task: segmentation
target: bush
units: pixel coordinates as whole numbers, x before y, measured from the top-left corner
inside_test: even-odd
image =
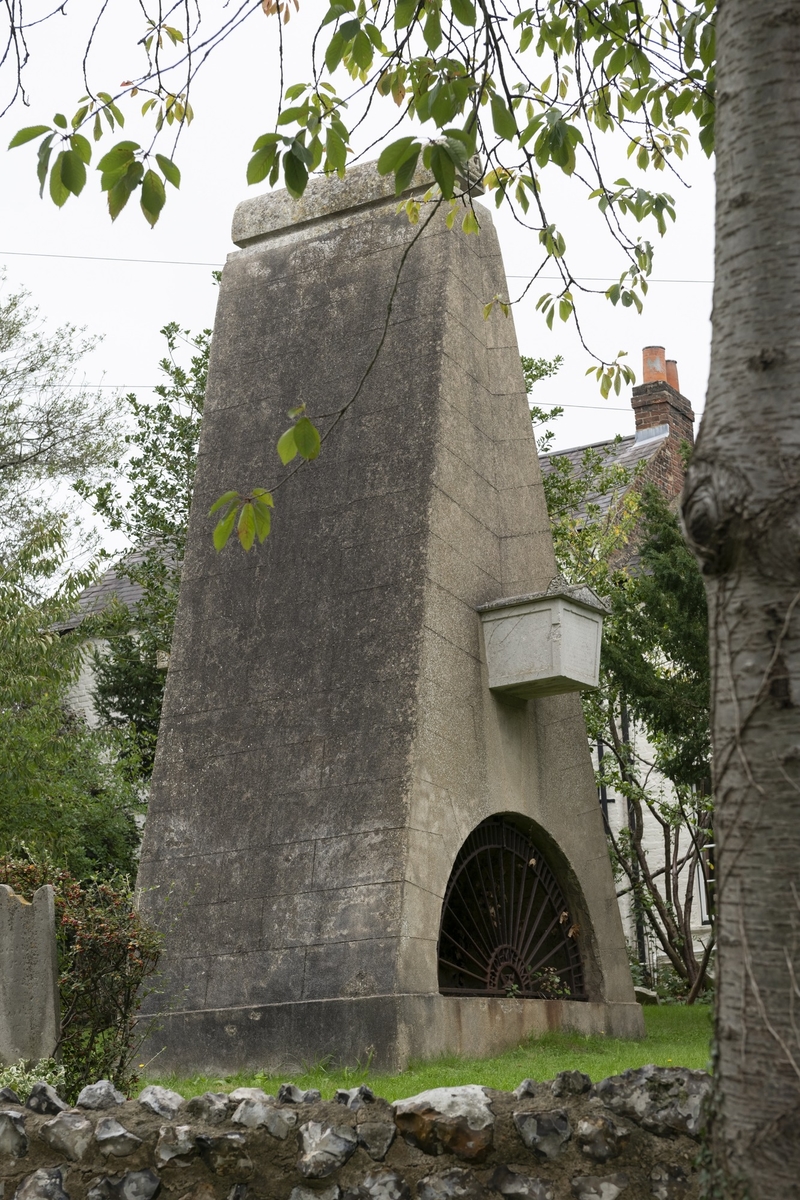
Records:
[[[108,1078],[121,1090],[130,1095],[137,1078],[133,1063],[143,1035],[137,1031],[137,1013],[146,994],[145,984],[156,972],[161,946],[161,935],[142,921],[135,907],[129,880],[123,876],[108,880],[77,881],[69,872],[46,862],[28,862],[0,858],[0,881],[28,900],[42,884],[54,886],[61,1012],[61,1038],[57,1052],[64,1068],[64,1097],[72,1101],[83,1086],[100,1078]]]
[[[49,1057],[28,1065],[22,1058],[15,1064],[5,1067],[0,1067],[0,1088],[11,1088],[23,1103],[29,1096],[35,1082],[44,1082],[50,1085],[60,1094],[66,1089],[66,1079],[64,1065]]]

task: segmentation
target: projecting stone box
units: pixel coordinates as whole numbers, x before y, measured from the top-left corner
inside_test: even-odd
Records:
[[[546,591],[508,599],[502,599],[479,607],[483,628],[490,690],[518,696],[525,699],[591,689],[598,687],[603,617],[608,611],[606,604],[587,586],[569,586],[562,578],[555,578]]]

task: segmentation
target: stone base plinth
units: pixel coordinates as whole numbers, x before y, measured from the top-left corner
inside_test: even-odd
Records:
[[[617,1003],[458,997],[424,994],[399,995],[270,1004],[256,1007],[180,1012],[159,1016],[146,1044],[144,1058],[157,1055],[148,1074],[232,1073],[249,1069],[290,1074],[327,1059],[346,1066],[367,1065],[382,1071],[403,1071],[411,1061],[451,1054],[471,1058],[492,1056],[515,1046],[526,1037],[559,1030],[637,1039],[645,1035],[641,1006],[635,1003]]]

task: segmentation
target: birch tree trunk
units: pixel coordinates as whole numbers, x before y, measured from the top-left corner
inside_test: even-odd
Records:
[[[721,0],[718,17],[716,270],[711,371],[706,411],[682,500],[685,527],[703,567],[707,587],[712,666],[712,716],[718,884],[717,1109],[712,1142],[715,1164],[727,1177],[726,1197],[744,1193],[733,1181],[745,1180],[754,1199],[800,1197],[800,0]]]

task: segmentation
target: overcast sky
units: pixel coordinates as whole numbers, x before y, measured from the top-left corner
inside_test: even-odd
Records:
[[[184,176],[180,193],[172,191],[157,227],[151,232],[133,201],[112,226],[93,180],[80,200],[70,199],[62,210],[39,198],[35,176],[35,144],[3,153],[0,195],[0,266],[5,265],[10,284],[28,287],[49,322],[71,321],[103,336],[103,343],[86,365],[86,381],[145,393],[158,380],[157,363],[163,351],[158,331],[170,319],[195,330],[212,325],[217,293],[209,274],[232,249],[229,224],[237,201],[264,188],[248,189],[244,170],[254,138],[272,128],[277,86],[274,20],[257,13],[215,55],[192,93],[196,118],[176,156]],[[625,348],[641,376],[641,346],[661,343],[678,362],[682,390],[701,411],[708,371],[713,250],[713,170],[696,149],[683,168],[687,187],[663,174],[649,184],[674,193],[678,201],[678,222],[658,244],[654,279],[643,317],[595,298],[581,305],[586,340],[606,358]],[[567,413],[556,426],[560,448],[634,431],[629,392],[603,402],[594,379],[584,376],[590,362],[571,325],[549,332],[534,305],[543,288],[536,287],[514,311],[520,351],[537,356],[564,355],[565,365],[555,380],[538,385],[533,397],[540,405],[565,404]],[[0,123],[0,139],[5,146],[20,126],[49,121],[57,107],[71,116],[83,91],[79,71],[89,5],[84,0],[83,11],[55,18],[30,32],[31,64],[27,74],[30,108],[15,107]],[[558,222],[568,239],[573,270],[606,286],[625,266],[592,207],[558,169],[549,168],[543,180]],[[137,71],[135,41],[142,35],[140,9],[132,0],[115,0],[90,65],[94,87],[111,91]],[[512,298],[520,292],[537,261],[532,236],[499,213],[498,223]],[[287,26],[287,82],[307,78],[308,24],[300,15]],[[635,177],[621,150],[608,172]],[[214,0],[206,11],[221,13],[225,6]]]

